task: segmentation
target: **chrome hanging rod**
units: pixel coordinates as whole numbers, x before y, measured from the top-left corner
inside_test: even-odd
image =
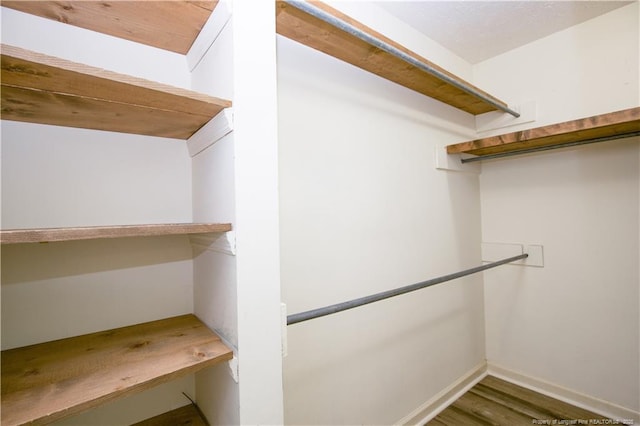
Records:
[[[462,163],[467,163],[480,161],[500,158],[530,153],[545,151],[563,148],[583,145],[608,141],[627,138],[636,136],[640,136],[640,131],[636,131],[634,132],[597,138],[588,139],[574,142],[570,142],[554,145],[529,148],[508,152],[484,155],[474,157],[464,158],[460,159]]]
[[[366,33],[354,26],[304,1],[288,0],[284,0],[287,4],[321,20],[386,52],[430,74],[471,95],[476,97],[497,108],[516,117],[521,116],[518,112],[498,102],[471,86],[454,78],[427,64],[412,57],[401,50],[381,40]]]
[[[527,258],[528,254],[524,253],[519,255],[458,272],[421,282],[409,285],[348,301],[287,316],[287,325],[290,325],[328,315],[354,308],[400,295],[452,280],[489,269],[519,260]]]

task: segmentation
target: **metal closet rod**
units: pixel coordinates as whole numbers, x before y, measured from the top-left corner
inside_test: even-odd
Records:
[[[446,275],[421,282],[409,285],[348,301],[287,316],[287,325],[290,325],[328,315],[343,311],[411,292],[469,275],[519,260],[527,258],[529,254],[522,254],[458,272]]]
[[[462,158],[461,163],[467,163],[493,159],[531,153],[563,148],[583,145],[608,141],[627,138],[636,136],[640,136],[640,131],[636,131],[634,132],[589,139],[573,142],[569,142],[555,145],[536,147],[501,153],[482,155],[476,157]]]
[[[518,112],[498,102],[471,86],[454,78],[423,62],[416,59],[397,48],[381,40],[366,33],[354,26],[306,2],[291,0],[283,0],[289,5],[296,8],[360,39],[436,77],[465,92],[476,97],[497,108],[516,117],[521,116]]]

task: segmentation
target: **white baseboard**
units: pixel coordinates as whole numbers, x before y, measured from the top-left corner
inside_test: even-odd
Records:
[[[487,375],[487,366],[486,361],[483,361],[465,374],[452,384],[400,420],[394,423],[397,425],[422,425],[429,421],[446,408],[481,380]]]
[[[491,375],[559,400],[596,413],[614,420],[633,420],[636,424],[640,423],[640,412],[639,412],[590,396],[530,376],[489,363],[487,366],[487,373]]]
[[[422,425],[431,420],[486,376],[491,375],[559,400],[607,417],[614,420],[631,420],[636,424],[640,423],[640,413],[630,409],[590,396],[511,370],[490,363],[482,362],[435,396],[395,423],[395,425]]]

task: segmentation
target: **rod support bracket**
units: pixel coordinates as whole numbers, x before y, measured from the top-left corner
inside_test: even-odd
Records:
[[[520,254],[528,254],[528,257],[517,262],[513,262],[512,265],[516,265],[534,267],[544,267],[543,245],[537,244],[513,243],[492,242],[483,242],[481,246],[482,262],[492,262],[508,256],[514,256]]]

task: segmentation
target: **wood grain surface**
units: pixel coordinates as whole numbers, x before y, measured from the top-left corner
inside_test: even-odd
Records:
[[[65,60],[7,45],[2,45],[1,76],[2,91],[1,95],[2,119],[93,129],[184,139],[188,138],[224,108],[231,106],[231,102],[192,91]]]
[[[9,1],[3,0],[2,5],[16,10],[98,32],[182,54],[186,54],[217,4],[217,0],[203,1],[79,1]]]
[[[194,405],[190,404],[168,412],[134,424],[133,426],[208,426],[202,418]]]
[[[3,426],[29,424],[46,424],[126,395],[142,391],[159,384],[232,358],[233,353],[218,337],[192,314],[172,318],[9,350],[2,351],[1,422]]]
[[[154,224],[132,225],[106,226],[80,227],[52,228],[24,229],[4,230],[0,231],[0,240],[2,244],[29,243],[35,243],[109,238],[140,237],[170,235],[229,232],[232,228],[231,224],[205,223],[176,223],[174,224]]]
[[[628,109],[579,119],[496,136],[459,143],[447,146],[448,154],[465,153],[481,156],[498,153],[510,152],[537,147],[557,145],[616,135],[621,135],[640,131],[640,107]]]
[[[590,425],[589,420],[605,420],[605,417],[592,412],[555,399],[492,376],[487,376],[428,423],[429,426],[475,426],[479,425],[510,426],[529,426],[539,424],[564,424],[560,421],[576,422],[583,421]]]

